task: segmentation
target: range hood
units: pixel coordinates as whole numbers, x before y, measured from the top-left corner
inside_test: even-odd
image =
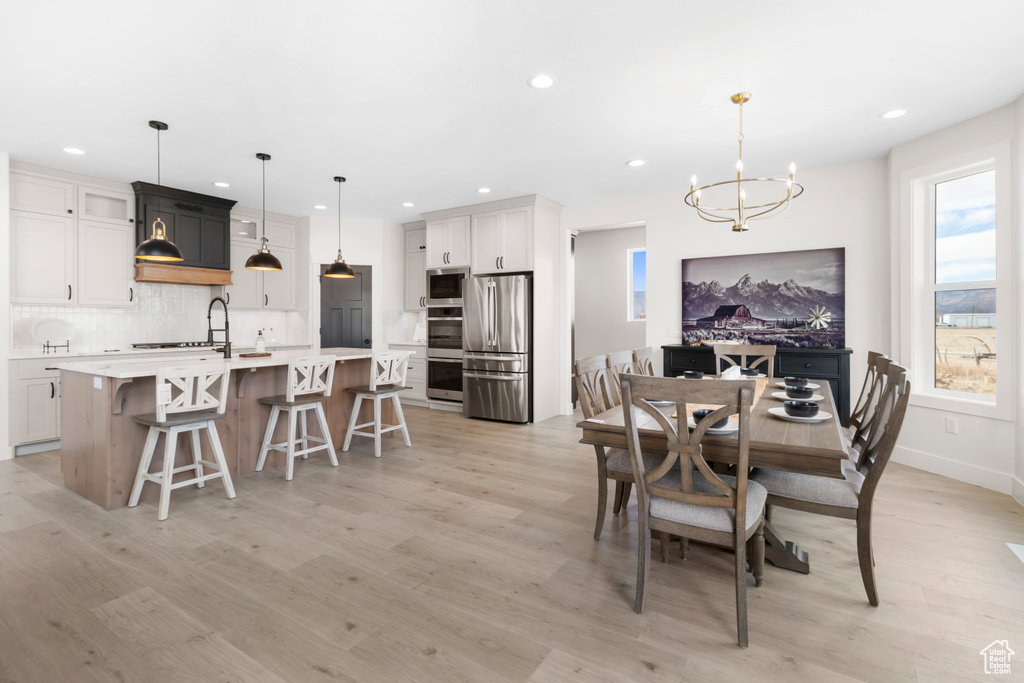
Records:
[[[165,225],[168,238],[182,250],[185,260],[172,264],[152,262],[137,262],[135,281],[140,282],[195,285],[231,285],[230,254],[230,211],[237,201],[137,181],[132,184],[136,198],[136,245],[148,239],[151,225],[159,217]]]

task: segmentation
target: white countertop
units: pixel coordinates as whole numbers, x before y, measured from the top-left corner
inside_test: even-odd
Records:
[[[121,379],[155,376],[158,369],[204,362],[221,362],[225,360],[221,355],[208,351],[202,354],[191,353],[155,358],[124,359],[106,358],[96,361],[58,362],[53,365],[60,370]],[[235,355],[227,362],[232,370],[287,365],[291,360],[315,355],[336,355],[340,361],[372,358],[371,349],[339,348],[327,348],[316,352],[306,349],[281,350],[273,352],[270,357],[250,358],[241,358]]]
[[[128,348],[109,350],[78,352],[25,353],[8,356],[10,360],[53,359],[56,363],[66,359],[73,360],[83,358],[102,358],[135,355],[143,356],[176,354],[180,356],[186,354],[192,355],[199,354],[210,354],[210,348],[169,348],[147,349]],[[269,347],[271,350],[308,349],[308,345],[282,345]],[[255,346],[241,346],[233,345],[233,349],[237,352],[251,352]]]

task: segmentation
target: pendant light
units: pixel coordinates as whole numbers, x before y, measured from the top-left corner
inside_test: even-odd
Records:
[[[246,269],[258,270],[281,271],[283,268],[280,260],[270,252],[266,235],[265,183],[265,165],[266,161],[271,159],[270,154],[258,153],[255,156],[263,162],[263,227],[260,247],[256,253],[249,257],[245,265]]]
[[[345,182],[346,178],[339,176],[335,176],[334,181],[338,183],[338,239],[339,245],[337,259],[326,270],[324,274],[326,277],[337,278],[353,278],[355,275],[353,269],[343,260],[341,249],[341,183]]]
[[[157,216],[153,223],[151,238],[140,243],[135,250],[135,258],[150,261],[171,262],[184,260],[181,250],[166,237],[166,226],[159,216],[162,205],[162,200],[158,199]],[[168,124],[155,120],[149,122],[149,126],[157,131],[157,157],[158,161],[157,174],[157,186],[161,185],[160,164],[160,132],[168,129]]]

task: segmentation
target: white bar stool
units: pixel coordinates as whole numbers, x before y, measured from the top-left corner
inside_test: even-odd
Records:
[[[327,449],[332,466],[337,467],[338,463],[322,404],[331,394],[336,357],[325,355],[292,360],[287,367],[287,394],[258,399],[258,403],[273,406],[255,470],[262,472],[268,451],[275,450],[286,453],[286,480],[292,481],[294,472],[294,459],[299,456],[307,460],[309,453]],[[288,413],[287,441],[276,444],[270,443],[281,411]],[[314,410],[321,432],[321,437],[309,436],[306,413]],[[302,431],[296,435],[297,419]],[[310,448],[309,442],[322,444]],[[302,449],[295,450],[298,443]]]
[[[399,399],[398,392],[406,389],[405,384],[408,364],[409,352],[386,352],[373,355],[370,386],[352,387],[345,390],[357,394],[342,450],[348,452],[353,434],[374,438],[374,454],[377,458],[381,457],[381,435],[397,429],[401,430],[407,447],[412,447]],[[381,400],[392,397],[398,421],[398,425],[381,425]],[[373,399],[374,409],[374,418],[372,422],[356,424],[361,403],[365,399]],[[362,432],[357,430],[373,426],[373,432]]]
[[[236,496],[224,455],[215,421],[225,416],[222,410],[226,400],[230,370],[225,363],[203,363],[205,364],[162,369],[156,374],[156,414],[134,416],[135,422],[150,427],[128,505],[132,507],[137,506],[143,485],[147,480],[161,485],[157,520],[165,520],[168,515],[170,490],[193,484],[202,489],[206,480],[221,478],[228,497],[233,500]],[[178,437],[183,432],[190,432],[193,464],[175,468],[174,464]],[[151,474],[149,470],[160,433],[166,435],[162,470]],[[207,430],[215,462],[203,460],[201,454],[199,430]],[[173,482],[173,475],[188,470],[194,471],[194,478]],[[206,474],[203,467],[214,468],[215,472]]]

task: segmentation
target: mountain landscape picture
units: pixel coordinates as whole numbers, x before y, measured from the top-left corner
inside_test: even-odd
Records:
[[[691,345],[704,340],[731,340],[754,344],[774,344],[778,346],[828,346],[841,347],[845,345],[845,249],[836,248],[761,254],[690,259],[682,259],[682,343]],[[812,309],[825,312],[815,324]]]

